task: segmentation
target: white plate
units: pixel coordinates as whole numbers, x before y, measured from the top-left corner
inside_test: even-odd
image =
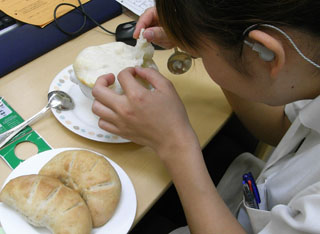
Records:
[[[49,91],[56,90],[61,90],[69,94],[73,99],[75,103],[75,109],[67,111],[51,110],[59,122],[71,131],[83,137],[93,140],[103,142],[116,143],[120,143],[129,142],[129,140],[120,137],[116,135],[110,133],[98,127],[98,117],[91,110],[92,105],[93,101],[86,97],[81,91],[78,85],[72,82],[70,77],[73,72],[73,68],[71,64],[60,72],[57,75],[53,80],[50,86]]]
[[[119,204],[113,216],[104,226],[97,228],[93,228],[91,234],[127,234],[135,218],[137,202],[135,191],[132,182],[126,173],[114,162],[106,157],[105,157],[111,164],[118,173],[122,187],[121,195]],[[36,228],[28,223],[23,216],[6,205],[0,202],[0,222],[6,234],[50,234],[51,232],[45,228]],[[37,174],[42,167],[51,159],[60,152],[68,150],[72,150],[75,148],[61,148],[46,151],[31,157],[18,165],[11,173],[6,180],[3,186],[12,179],[22,175]]]

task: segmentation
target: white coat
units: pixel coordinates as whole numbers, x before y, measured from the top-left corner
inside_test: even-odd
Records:
[[[266,163],[265,163],[248,153],[240,155],[230,166],[218,186],[219,192],[230,209],[238,219],[248,233],[273,234],[283,234],[320,233],[320,118],[320,96],[313,100],[306,100],[296,102],[286,105],[285,110],[286,114],[292,123],[289,129],[279,144],[274,150]],[[243,201],[242,188],[242,174],[251,170],[256,179],[261,199],[260,209],[249,208]],[[171,234],[189,233],[188,229],[185,227],[170,233]]]

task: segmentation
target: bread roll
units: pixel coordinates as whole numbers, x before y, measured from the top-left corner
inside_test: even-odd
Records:
[[[81,197],[77,192],[67,187],[57,179],[41,175],[28,175],[18,177],[9,181],[0,193],[0,200],[16,210],[26,217],[27,221],[35,226],[48,228],[50,230],[55,234],[87,234],[91,233],[92,226],[92,222],[89,210],[83,199]]]
[[[91,213],[94,228],[104,225],[112,216],[116,209],[120,199],[121,189],[121,183],[117,173],[107,159],[92,152],[84,150],[70,150],[59,153],[52,159],[40,170],[39,174],[50,176],[60,179],[65,185],[79,192],[87,204]]]
[[[116,78],[114,84],[108,87],[114,90],[119,94],[124,93],[117,79],[118,73],[122,70],[128,67],[133,67],[137,66],[157,68],[152,59],[154,52],[154,47],[143,37],[141,32],[138,40],[136,46],[133,47],[122,42],[113,42],[96,46],[90,46],[81,51],[76,58],[73,64],[73,69],[76,77],[80,82],[88,87],[92,88],[99,76],[110,73],[114,74]],[[152,88],[149,84],[138,79],[146,88]]]

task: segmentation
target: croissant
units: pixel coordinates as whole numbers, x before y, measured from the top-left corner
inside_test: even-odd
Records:
[[[92,227],[92,222],[89,210],[84,201],[78,193],[67,187],[57,179],[41,175],[24,175],[11,180],[6,184],[0,194],[0,200],[6,204],[19,212],[26,218],[28,222],[35,226],[48,228],[53,234],[90,234]]]
[[[107,159],[90,151],[84,150],[70,150],[59,153],[46,164],[42,168],[39,172],[39,174],[44,175],[51,176],[58,179],[67,186],[73,189],[79,193],[85,201],[90,211],[94,228],[104,225],[113,215],[116,209],[120,199],[121,189],[121,183],[117,173]]]

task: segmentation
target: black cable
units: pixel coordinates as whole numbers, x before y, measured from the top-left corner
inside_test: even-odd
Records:
[[[70,36],[73,36],[77,34],[82,31],[85,26],[87,21],[87,17],[95,24],[99,27],[104,31],[110,34],[115,35],[115,33],[108,30],[102,26],[95,20],[89,15],[86,13],[80,0],[78,0],[79,4],[79,7],[69,3],[61,3],[56,6],[54,10],[54,20],[56,24],[57,27],[64,33]],[[64,6],[64,5],[73,7],[75,9],[82,13],[83,17],[83,23],[79,29],[73,32],[69,32],[64,30],[59,24],[56,14],[57,11],[59,7]]]

